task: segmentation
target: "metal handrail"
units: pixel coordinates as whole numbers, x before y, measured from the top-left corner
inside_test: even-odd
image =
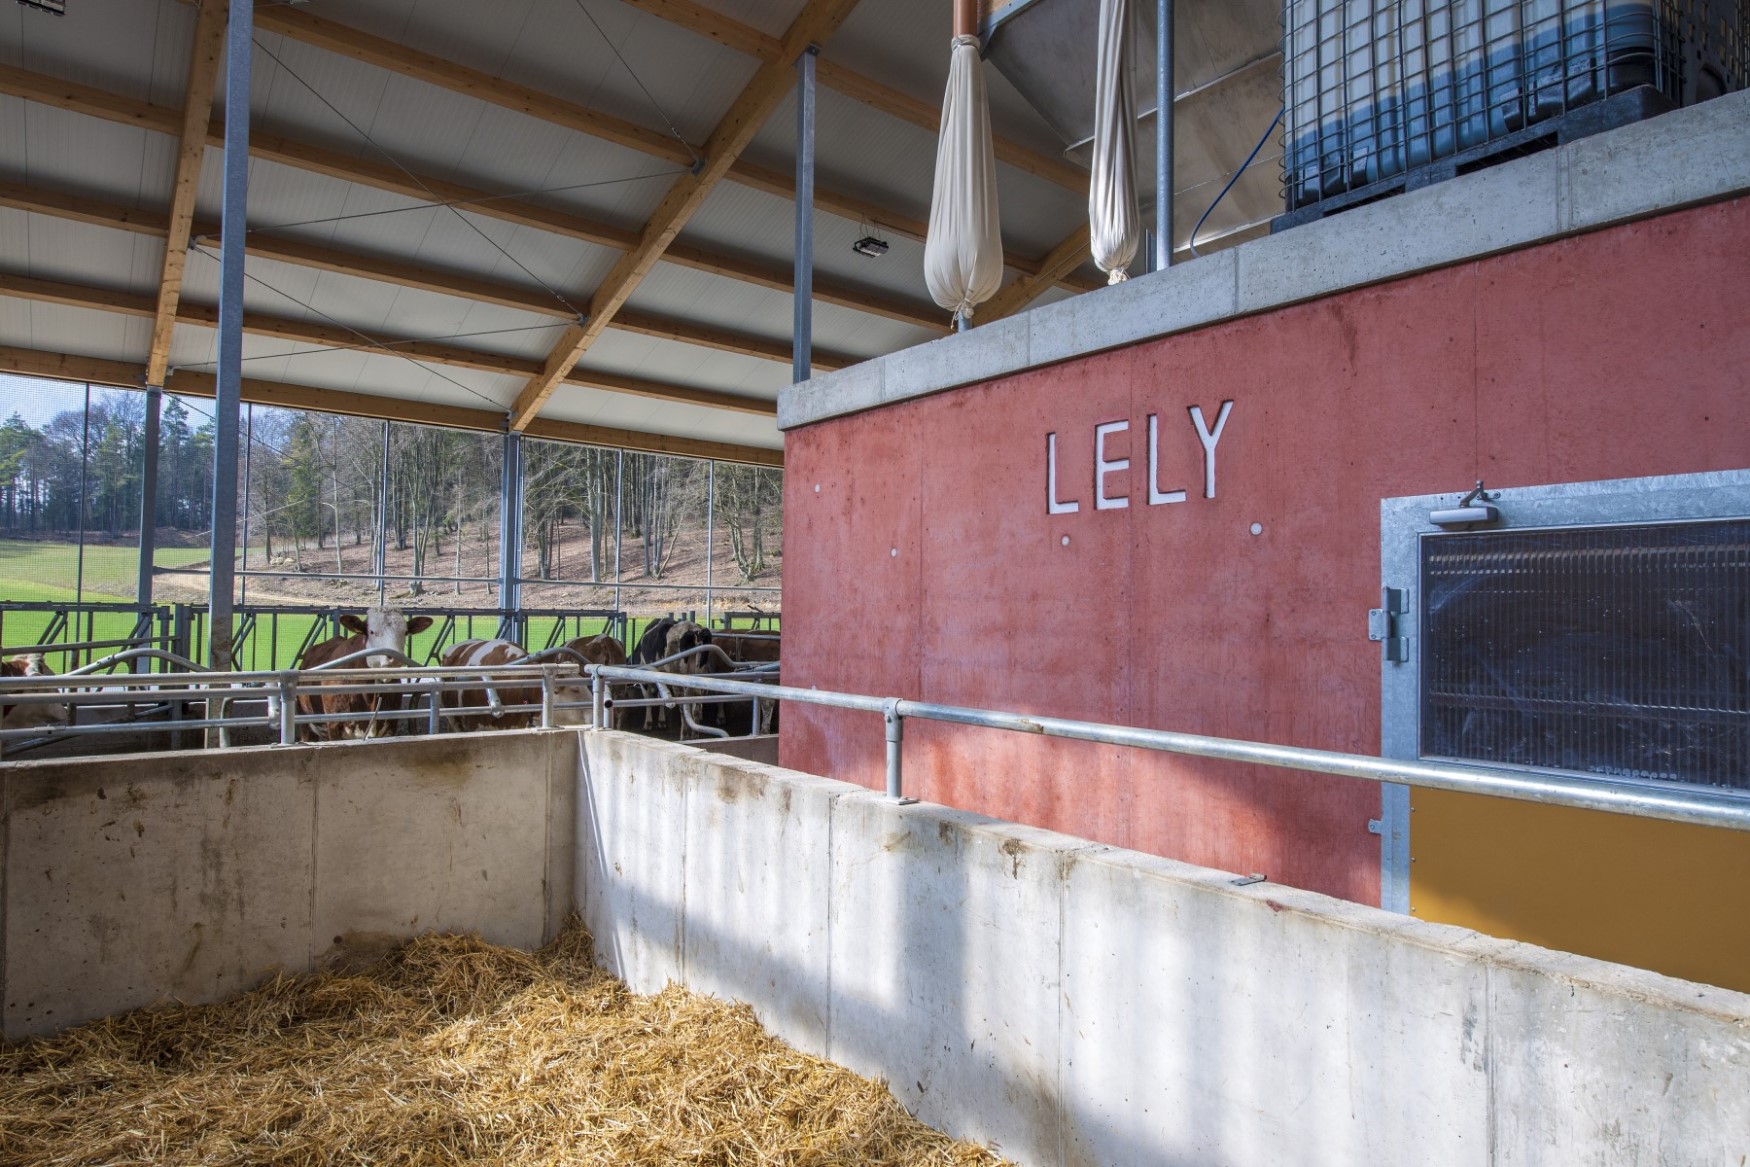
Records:
[[[712,674],[687,675],[687,687],[882,714],[887,746],[887,794],[903,801],[902,741],[905,717],[999,729],[1295,770],[1750,832],[1750,794],[1694,784],[1615,778],[1562,770],[1524,770],[1439,760],[1394,759],[1196,734],[1049,717],[736,680]],[[605,680],[661,684],[675,675],[631,666],[589,665],[595,691],[593,726],[601,728]]]
[[[76,708],[138,706],[143,691],[149,691],[155,709],[190,701],[207,702],[207,718],[69,726],[44,733],[41,726],[0,731],[0,741],[38,745],[91,734],[219,729],[224,745],[232,728],[277,727],[281,745],[296,744],[297,726],[356,721],[405,721],[424,718],[430,732],[438,732],[444,717],[453,720],[483,716],[499,719],[508,713],[538,713],[541,728],[554,728],[559,709],[587,708],[590,702],[562,699],[557,687],[564,682],[578,683],[583,673],[575,663],[493,666],[485,678],[479,666],[356,668],[332,667],[364,655],[386,654],[409,659],[393,650],[365,650],[309,670],[156,674],[106,674],[74,673],[45,677],[0,678],[0,696],[8,705]],[[348,713],[298,713],[299,687],[318,689],[324,696],[358,695],[409,696],[416,703],[404,709]],[[441,695],[481,688],[484,683],[488,704],[444,706]],[[504,704],[494,689],[541,689],[539,703]],[[231,705],[240,702],[265,701],[263,714],[232,714]],[[424,696],[426,709],[416,708],[419,697]]]

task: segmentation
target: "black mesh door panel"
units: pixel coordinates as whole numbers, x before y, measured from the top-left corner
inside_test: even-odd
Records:
[[[1750,789],[1750,519],[1649,525],[1431,535],[1422,539],[1422,754],[1506,764],[1521,764]]]

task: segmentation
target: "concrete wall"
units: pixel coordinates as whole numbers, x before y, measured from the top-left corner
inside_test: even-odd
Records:
[[[1358,1163],[1740,1165],[1750,1153],[1750,996],[1486,937],[1267,883],[1239,887],[1225,874],[932,805],[896,805],[859,787],[617,733],[588,733],[580,757],[576,890],[602,959],[642,992],[673,981],[752,1004],[764,1023],[799,1047],[888,1080],[899,1098],[930,1124],[998,1147],[1026,1165]]]
[[[164,1000],[212,1002],[252,987],[274,971],[300,972],[432,930],[476,931],[490,941],[532,948],[557,931],[571,906],[576,734],[527,732],[204,753],[150,754],[0,766],[0,1033],[7,1041]]]
[[[1018,370],[928,396],[923,356],[889,358],[873,398],[859,368],[787,392],[798,403],[814,391],[865,407],[791,429],[786,436],[786,538],[799,554],[786,567],[785,683],[1372,754],[1381,742],[1380,646],[1367,640],[1367,612],[1381,603],[1380,500],[1466,490],[1480,476],[1494,489],[1750,467],[1750,195],[1676,211],[1333,294],[1311,255],[1338,270],[1352,257],[1325,245],[1346,238],[1363,262],[1416,222],[1484,232],[1499,208],[1465,193],[1512,183],[1518,162],[1409,196],[1421,210],[1407,221],[1396,198],[1154,275],[1041,311]],[[1371,784],[951,726],[907,726],[907,790],[933,801],[1374,904],[1380,897],[1379,789]],[[1092,325],[1103,304],[1129,327],[1173,330],[1171,303],[1206,304],[1262,253],[1300,274],[1274,306],[1110,351],[1041,351],[1043,320]],[[869,716],[800,705],[783,711],[782,764],[880,788],[885,745]],[[1749,93],[1694,119],[1738,111],[1728,162],[1750,184]],[[1212,497],[1191,408],[1212,425],[1224,401],[1233,407],[1218,445]],[[936,370],[985,368],[971,355],[994,340],[936,342]],[[1159,418],[1158,489],[1187,492],[1182,502],[1150,504],[1148,418]],[[1048,511],[1048,435],[1057,435],[1057,500],[1080,504],[1072,514]],[[1129,467],[1096,477],[1095,428],[1117,422],[1104,456]],[[1571,148],[1604,157],[1617,140],[1606,134]],[[878,638],[845,638],[846,614]],[[1101,489],[1123,507],[1097,509]]]

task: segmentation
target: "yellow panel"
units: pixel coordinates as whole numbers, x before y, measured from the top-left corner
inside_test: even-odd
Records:
[[[1484,933],[1627,964],[1750,993],[1750,834],[1438,791],[1418,790],[1412,792],[1410,908],[1419,918],[1469,927]]]

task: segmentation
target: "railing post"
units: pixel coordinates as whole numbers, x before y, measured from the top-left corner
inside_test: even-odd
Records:
[[[432,677],[427,684],[428,700],[428,733],[435,736],[441,733],[441,704],[442,678]]]
[[[281,671],[278,678],[280,708],[279,713],[279,728],[280,744],[287,746],[296,744],[297,738],[296,731],[297,673],[292,670]]]
[[[541,710],[539,728],[550,729],[555,726],[555,671],[558,666],[542,665]]]
[[[593,729],[601,729],[606,727],[605,711],[606,683],[598,665],[590,669],[592,680],[592,705],[591,724]]]
[[[886,793],[891,799],[901,803],[909,803],[917,801],[903,796],[902,755],[903,723],[899,708],[899,698],[890,698],[883,704],[883,713],[886,744]]]

